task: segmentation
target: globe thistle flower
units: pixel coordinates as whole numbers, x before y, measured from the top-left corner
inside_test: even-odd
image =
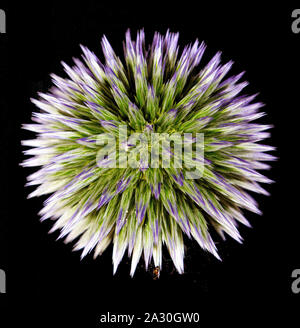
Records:
[[[260,214],[257,204],[247,191],[268,194],[258,183],[271,183],[269,179],[257,171],[270,168],[264,161],[273,161],[275,157],[267,153],[275,148],[258,143],[269,136],[268,129],[272,126],[252,123],[265,114],[258,110],[264,105],[259,102],[253,103],[255,96],[239,95],[248,82],[240,82],[243,73],[225,78],[233,63],[221,64],[221,52],[217,53],[206,65],[199,67],[206,45],[197,41],[179,52],[178,33],[155,34],[151,45],[146,48],[144,32],[140,30],[134,42],[128,30],[124,44],[124,61],[118,58],[105,36],[101,42],[105,63],[100,61],[95,54],[82,45],[83,61],[75,59],[73,68],[62,62],[68,78],[62,78],[52,74],[53,86],[48,93],[39,93],[39,98],[31,101],[41,110],[33,113],[33,124],[24,124],[24,128],[37,134],[36,139],[23,141],[23,145],[31,147],[23,153],[34,156],[21,163],[25,167],[40,166],[39,170],[29,176],[27,185],[39,185],[28,197],[51,194],[40,213],[42,221],[49,219],[55,220],[51,232],[60,229],[59,238],[65,238],[66,243],[76,240],[74,250],[82,250],[82,258],[93,250],[96,258],[113,242],[113,264],[115,272],[126,251],[131,259],[131,276],[134,272],[142,255],[147,268],[152,259],[156,267],[162,267],[162,248],[166,246],[178,272],[184,273],[184,236],[195,239],[202,248],[219,258],[216,247],[210,233],[213,228],[225,239],[225,233],[238,241],[243,242],[237,227],[238,222],[250,226],[243,214],[242,209]],[[182,150],[186,155],[182,164]]]

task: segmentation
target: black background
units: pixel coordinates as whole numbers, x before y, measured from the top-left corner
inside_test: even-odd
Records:
[[[5,312],[9,318],[9,328],[17,323],[43,326],[47,323],[60,327],[66,324],[70,327],[79,322],[86,327],[99,327],[99,315],[108,311],[121,313],[166,312],[200,312],[200,327],[214,326],[215,321],[234,326],[250,321],[255,324],[276,322],[282,318],[286,323],[296,317],[294,310],[300,303],[300,296],[291,293],[291,271],[300,267],[299,250],[299,186],[298,134],[299,128],[299,76],[300,34],[294,34],[291,29],[291,13],[298,5],[271,5],[265,8],[258,4],[222,6],[215,4],[204,6],[203,2],[174,2],[169,5],[150,3],[136,4],[96,1],[81,1],[79,5],[74,2],[28,3],[0,7],[6,10],[8,33],[0,35],[1,51],[1,75],[4,81],[1,94],[1,188],[2,192],[1,219],[1,257],[0,268],[5,269],[7,276],[7,294],[1,296],[10,312]],[[144,28],[147,42],[151,42],[155,30],[165,34],[167,29],[180,32],[180,44],[184,45],[197,39],[206,41],[207,50],[204,58],[206,62],[218,49],[223,52],[223,61],[234,60],[233,74],[246,70],[245,78],[251,83],[244,92],[251,93],[259,92],[258,100],[266,104],[267,117],[261,121],[275,125],[268,143],[277,147],[276,155],[279,159],[267,175],[277,183],[266,187],[272,196],[255,196],[264,215],[246,214],[254,228],[240,228],[245,243],[241,245],[230,239],[217,245],[223,261],[219,262],[210,255],[202,251],[196,242],[186,240],[185,274],[177,275],[166,251],[161,277],[157,282],[152,279],[151,270],[146,273],[141,260],[133,280],[129,275],[130,263],[125,257],[116,275],[112,275],[111,246],[95,262],[90,255],[80,261],[80,254],[72,251],[72,246],[56,240],[58,233],[48,234],[52,222],[40,223],[38,214],[44,198],[26,200],[30,189],[23,187],[30,170],[18,166],[23,159],[20,140],[32,138],[31,134],[20,129],[21,123],[29,123],[34,108],[29,99],[36,96],[38,91],[46,91],[51,84],[49,73],[64,75],[60,61],[71,63],[73,57],[81,57],[79,44],[86,45],[101,58],[100,41],[104,33],[118,54],[122,56],[122,43],[127,27],[135,34],[138,29]]]

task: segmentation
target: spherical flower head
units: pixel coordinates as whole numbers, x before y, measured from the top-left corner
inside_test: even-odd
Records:
[[[40,166],[39,170],[29,176],[27,185],[39,185],[28,197],[51,194],[40,213],[42,221],[48,219],[56,220],[51,231],[60,230],[59,238],[65,238],[66,243],[76,239],[74,250],[82,250],[81,258],[94,250],[94,257],[100,255],[112,241],[114,273],[126,251],[131,258],[131,276],[135,271],[142,255],[147,268],[152,259],[156,267],[162,267],[162,248],[166,246],[178,272],[184,273],[184,236],[195,239],[202,248],[219,258],[215,244],[210,235],[211,229],[215,229],[224,239],[226,233],[239,242],[243,241],[237,229],[237,222],[250,226],[241,210],[260,213],[255,201],[246,191],[268,194],[259,184],[272,182],[257,171],[270,168],[264,161],[273,161],[275,157],[267,153],[275,148],[258,143],[269,136],[269,125],[256,124],[252,122],[265,114],[258,110],[264,105],[253,101],[255,96],[239,95],[248,82],[239,82],[243,74],[226,77],[233,63],[221,64],[220,51],[205,65],[199,65],[206,47],[197,41],[179,51],[178,33],[155,34],[151,45],[146,47],[144,30],[140,30],[134,42],[128,30],[124,44],[124,60],[117,57],[105,36],[101,39],[105,63],[100,62],[96,55],[85,47],[81,45],[83,61],[75,59],[73,68],[63,63],[68,79],[52,75],[54,85],[48,93],[39,93],[39,100],[31,100],[41,110],[32,114],[33,124],[25,124],[24,128],[36,133],[36,139],[23,141],[23,145],[31,147],[23,153],[33,156],[23,162],[22,166]]]

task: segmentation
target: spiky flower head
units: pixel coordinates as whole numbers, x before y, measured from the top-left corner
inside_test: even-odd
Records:
[[[65,238],[66,243],[76,239],[75,250],[82,250],[82,258],[94,249],[94,257],[100,255],[112,241],[114,273],[125,252],[132,257],[131,272],[132,276],[142,254],[147,268],[152,258],[155,266],[162,267],[162,248],[165,244],[179,274],[184,271],[184,234],[196,240],[202,248],[219,257],[210,233],[213,227],[224,238],[224,232],[239,242],[242,240],[237,228],[237,222],[250,226],[242,212],[242,208],[260,214],[255,201],[245,190],[268,194],[259,184],[272,182],[257,171],[269,168],[264,162],[274,160],[267,152],[274,148],[257,142],[269,137],[269,125],[251,123],[265,114],[259,111],[262,103],[253,103],[254,96],[239,95],[248,82],[240,82],[242,74],[225,78],[232,65],[231,61],[222,66],[219,52],[205,65],[198,67],[205,49],[204,43],[196,42],[179,51],[178,34],[167,32],[165,36],[155,33],[152,44],[146,48],[143,29],[133,41],[128,30],[124,44],[125,61],[118,58],[105,36],[101,39],[105,63],[101,63],[95,54],[82,45],[83,61],[74,58],[75,65],[71,67],[62,63],[69,79],[52,75],[54,85],[48,94],[40,93],[40,100],[31,99],[41,111],[33,113],[34,124],[25,124],[23,128],[37,133],[36,139],[23,141],[23,145],[31,147],[25,154],[34,156],[22,162],[24,166],[42,166],[39,170],[29,176],[27,185],[40,185],[28,197],[51,194],[40,213],[42,221],[46,219],[56,220],[51,231],[60,230],[59,238]],[[183,149],[186,156],[181,162]]]

